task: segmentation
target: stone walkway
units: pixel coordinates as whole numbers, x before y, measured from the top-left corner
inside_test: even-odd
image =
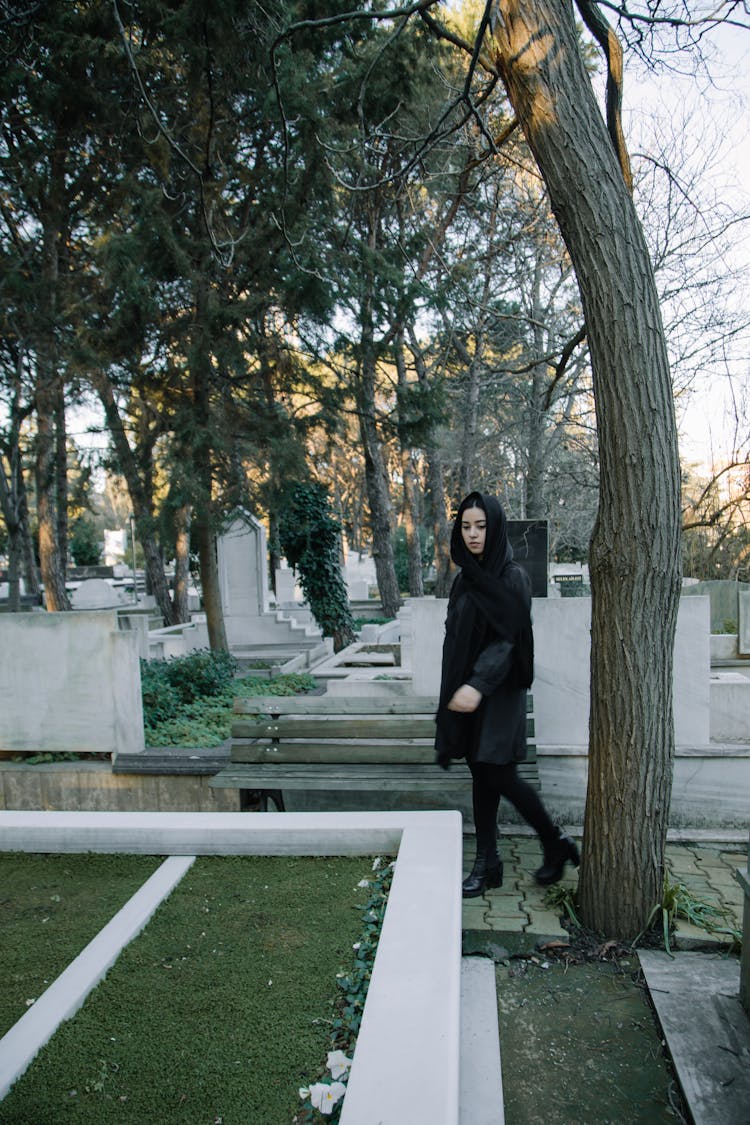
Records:
[[[504,860],[504,878],[502,888],[485,891],[483,896],[463,901],[463,930],[468,931],[502,934],[502,945],[517,948],[532,947],[540,938],[567,939],[568,935],[559,920],[560,911],[547,903],[547,888],[537,887],[532,874],[541,862],[541,852],[535,834],[516,827],[500,835],[499,848]],[[670,833],[667,848],[667,860],[673,880],[684,884],[695,897],[707,903],[730,911],[734,926],[741,930],[743,902],[742,890],[735,876],[736,869],[747,865],[747,841],[701,842],[672,839],[680,833]],[[689,949],[711,943],[718,945],[726,940],[682,919],[677,919],[674,948]],[[464,871],[469,872],[474,856],[474,837],[464,836]],[[559,886],[576,888],[578,870],[567,864],[564,878]],[[570,832],[580,845],[581,829],[572,828]]]

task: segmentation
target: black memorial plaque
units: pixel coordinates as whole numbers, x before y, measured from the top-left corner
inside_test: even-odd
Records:
[[[508,520],[508,535],[513,549],[515,561],[525,569],[531,581],[533,597],[548,597],[548,520]]]

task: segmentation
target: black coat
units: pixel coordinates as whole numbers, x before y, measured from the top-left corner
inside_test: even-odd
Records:
[[[439,718],[436,751],[438,760],[459,757],[500,765],[523,761],[527,753],[526,740],[527,706],[526,691],[513,684],[514,646],[510,640],[498,638],[488,630],[470,671],[463,680],[482,694],[483,698],[476,712],[468,714],[443,711]],[[449,597],[443,655],[444,680],[447,668],[451,667],[460,632],[466,620],[468,595],[460,573]],[[529,581],[524,571],[515,563],[509,563],[503,574],[504,581],[528,611],[531,602]]]

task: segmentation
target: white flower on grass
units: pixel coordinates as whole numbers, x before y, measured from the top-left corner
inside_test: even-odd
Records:
[[[366,879],[361,879],[357,885],[360,888],[365,888],[369,887],[369,881]]]
[[[327,1115],[331,1114],[335,1106],[346,1092],[346,1087],[342,1082],[335,1081],[329,1084],[323,1083],[315,1083],[309,1089],[309,1095],[313,1108],[319,1109],[322,1114]]]
[[[361,942],[355,942],[352,947],[354,951],[358,951],[361,947]]]
[[[352,1064],[352,1060],[347,1057],[342,1050],[328,1051],[326,1066],[331,1072],[333,1078],[338,1079],[345,1075],[348,1071]]]

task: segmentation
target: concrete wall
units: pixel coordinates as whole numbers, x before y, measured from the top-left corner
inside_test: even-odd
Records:
[[[533,608],[535,652],[534,711],[537,743],[567,746],[584,746],[588,744],[590,636],[591,598],[586,598],[534,599]],[[698,746],[709,743],[711,735],[709,597],[693,597],[680,602],[675,644],[674,696],[676,741],[678,745]],[[438,695],[441,657],[447,600],[427,598],[409,601],[409,625],[408,658],[412,663],[414,690],[416,695]]]
[[[0,750],[93,753],[133,753],[144,749],[144,740],[137,633],[119,631],[114,609],[53,614],[0,614]]]
[[[0,809],[39,811],[158,811],[239,812],[239,791],[208,788],[208,776],[172,775],[113,775],[109,762],[92,762],[64,762],[52,764],[26,765],[0,761]]]
[[[704,749],[678,749],[675,758],[669,820],[671,828],[746,828],[750,804],[750,747],[715,744]],[[583,820],[588,772],[588,757],[584,749],[556,747],[537,747],[537,758],[543,798],[554,817],[567,824],[581,824]],[[511,819],[510,811],[506,808],[501,811],[501,819]]]

